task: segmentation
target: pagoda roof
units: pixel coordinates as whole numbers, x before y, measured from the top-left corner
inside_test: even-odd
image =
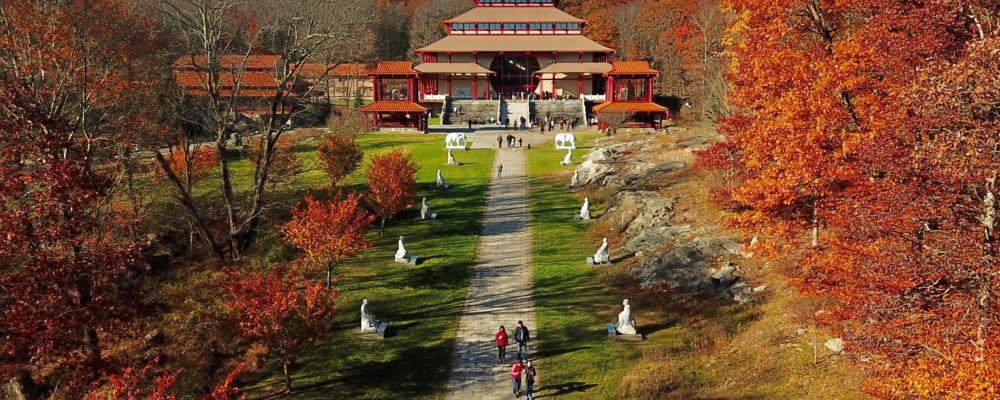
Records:
[[[434,74],[494,74],[496,73],[475,63],[423,63],[413,68],[421,73]]]
[[[473,8],[469,11],[444,22],[449,23],[492,22],[521,22],[530,23],[534,22],[571,23],[582,23],[586,21],[569,14],[555,7],[548,6],[544,7],[510,7],[481,6]]]
[[[536,72],[537,74],[576,73],[604,74],[612,70],[612,65],[605,62],[585,62],[581,63],[577,62],[567,62],[563,63],[554,63]]]
[[[613,49],[601,45],[582,35],[544,35],[530,36],[496,35],[450,35],[426,47],[416,50],[416,52],[535,52],[543,53],[562,52],[613,52]]]
[[[377,64],[376,68],[369,73],[371,75],[417,75],[417,71],[413,69],[413,61],[382,61]]]
[[[266,72],[258,72],[246,71],[242,75],[229,72],[218,72],[218,82],[221,87],[227,88],[235,86],[238,82],[241,87],[247,88],[251,87],[278,88],[281,84],[272,73]],[[191,88],[191,87],[198,88],[208,85],[208,76],[206,72],[184,71],[174,71],[175,80],[179,86]]]
[[[607,73],[610,75],[658,75],[658,72],[650,67],[648,61],[614,61],[612,64],[613,69]]]
[[[417,113],[422,114],[428,112],[428,109],[416,103],[409,101],[377,101],[359,108],[357,111],[369,113]]]
[[[597,113],[607,112],[612,113],[664,113],[668,112],[668,108],[652,102],[604,102],[593,107],[593,111]]]

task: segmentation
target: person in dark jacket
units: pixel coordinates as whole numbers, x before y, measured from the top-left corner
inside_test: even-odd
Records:
[[[504,362],[506,358],[505,350],[508,343],[508,338],[507,334],[503,325],[501,325],[498,331],[495,335],[495,339],[498,350],[498,357],[499,361]]]
[[[526,360],[528,357],[528,343],[530,339],[530,334],[528,328],[525,327],[522,321],[518,321],[516,330],[514,334],[515,340],[518,344],[518,358]]]
[[[525,400],[534,400],[533,393],[533,388],[535,381],[536,370],[531,361],[528,361],[525,368],[522,372],[524,378],[525,384],[525,392],[526,396]]]
[[[502,135],[498,135],[497,139],[498,141],[498,148],[502,148],[503,141],[503,137]]]

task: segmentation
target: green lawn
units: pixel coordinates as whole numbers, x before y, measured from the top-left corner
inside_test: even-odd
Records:
[[[575,221],[583,195],[578,196],[567,188],[572,170],[579,165],[563,166],[559,164],[565,153],[552,149],[551,143],[529,152],[528,172],[530,178],[532,215],[534,296],[538,326],[541,389],[538,393],[546,396],[557,395],[561,398],[596,399],[613,398],[623,371],[641,355],[636,345],[608,341],[604,325],[613,321],[622,300],[603,286],[594,270],[586,264],[586,257],[593,255],[599,245],[599,240],[587,236],[588,224]],[[590,150],[588,143],[598,135],[578,135],[578,151],[574,161],[578,163]],[[600,215],[601,210],[592,206],[592,214]]]
[[[462,166],[447,166],[441,137],[437,135],[369,134],[358,138],[367,158],[400,147],[412,150],[414,160],[422,166],[417,175],[421,196],[427,196],[429,207],[440,215],[438,221],[417,221],[419,205],[388,222],[384,239],[372,234],[378,245],[354,259],[338,266],[341,310],[329,338],[303,356],[292,373],[296,399],[365,398],[435,398],[441,396],[445,388],[450,355],[466,290],[470,266],[473,262],[494,154],[493,150],[475,150],[455,153]],[[359,309],[362,298],[367,298],[377,316],[392,323],[391,335],[383,341],[366,341],[355,339],[350,332],[359,324]],[[300,175],[278,196],[298,199],[304,191],[316,192],[317,197],[327,196],[326,176],[319,170]],[[282,254],[293,254],[270,227],[261,237],[261,257],[282,259]],[[260,381],[248,388],[258,394],[282,390],[280,370],[275,364],[259,374]],[[397,237],[406,236],[406,249],[425,260],[416,266],[393,263]],[[316,161],[315,143],[301,143],[294,148],[307,167]],[[363,189],[363,167],[346,179],[344,185],[353,189]],[[435,189],[435,176],[439,167],[452,188],[445,190]],[[244,177],[252,170],[249,162],[241,161],[233,164],[234,173]]]

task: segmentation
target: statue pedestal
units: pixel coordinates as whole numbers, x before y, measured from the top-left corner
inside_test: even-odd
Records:
[[[621,334],[617,332],[616,325],[612,323],[608,323],[606,326],[608,337],[609,339],[613,340],[629,342],[636,342],[641,341],[645,338],[640,334]]]
[[[610,260],[605,262],[599,263],[595,263],[594,257],[587,257],[586,261],[587,261],[588,266],[595,267],[593,266],[604,265],[609,265],[611,264]]]
[[[411,256],[407,256],[402,258],[395,258],[394,261],[398,263],[403,263],[407,264],[416,265],[418,260],[418,256]]]
[[[381,340],[385,338],[386,334],[390,325],[389,323],[384,321],[380,321],[377,328],[373,331],[363,331],[359,328],[352,331],[354,336],[362,339],[371,340]]]

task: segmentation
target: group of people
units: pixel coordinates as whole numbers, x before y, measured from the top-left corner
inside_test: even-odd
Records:
[[[512,135],[513,134],[508,134],[506,138],[507,147],[510,148],[519,147],[523,147],[523,138],[518,138]],[[503,148],[504,139],[503,135],[498,135],[497,139],[498,143],[498,148]]]
[[[547,128],[550,132],[555,130],[556,125],[558,122],[559,130],[564,131],[568,129],[570,130],[574,130],[580,125],[579,118],[574,118],[570,120],[563,118],[550,118],[546,116],[540,125],[539,124],[541,133],[544,133]]]
[[[530,333],[527,327],[523,325],[523,321],[518,321],[514,334],[514,339],[518,346],[517,353],[517,360],[511,367],[512,391],[515,398],[519,398],[521,395],[522,379],[524,383],[526,400],[533,400],[534,384],[537,372],[532,362],[528,358],[528,343],[530,340]],[[498,360],[502,363],[506,362],[506,348],[509,343],[509,338],[504,326],[500,325],[498,331],[495,335],[495,339],[498,350]]]

